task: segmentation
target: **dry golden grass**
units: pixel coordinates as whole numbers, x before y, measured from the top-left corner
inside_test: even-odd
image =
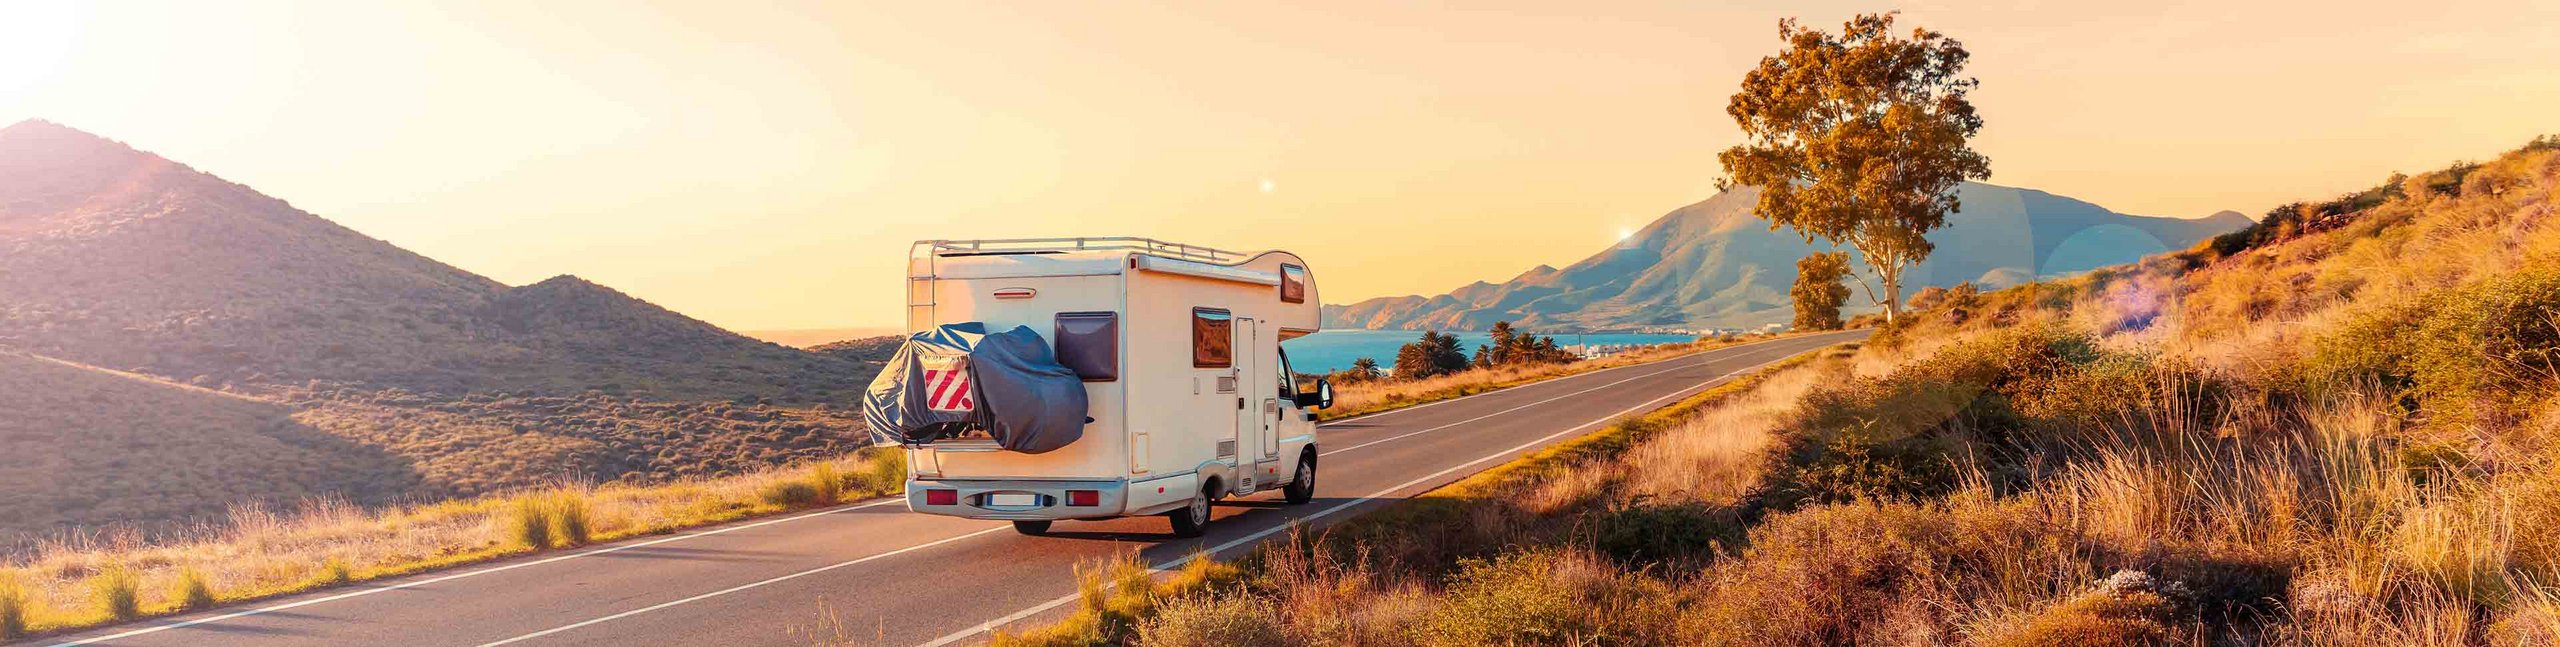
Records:
[[[2305,221],[2083,277],[1991,293],[1971,318],[1925,316],[1851,358],[1783,372],[1749,393],[1614,426],[1597,441],[1540,454],[1247,559],[1263,562],[1222,607],[1282,610],[1262,631],[1299,644],[1426,644],[2547,645],[2560,638],[2560,368],[2560,172],[2560,142],[2545,140],[2516,153],[2304,210]],[[1169,625],[1233,628],[1204,598],[1156,606]],[[1101,643],[1193,644],[1145,632]],[[1350,622],[1364,608],[1383,620]]]
[[[52,544],[23,559],[0,564],[0,630],[15,612],[28,631],[43,632],[97,625],[125,617],[155,615],[524,554],[671,531],[896,492],[903,485],[903,454],[895,451],[867,451],[850,457],[729,477],[693,479],[658,485],[556,486],[512,494],[385,509],[368,509],[338,500],[318,499],[286,513],[251,506],[235,509],[226,523],[204,526],[185,538],[146,544],[130,536]],[[810,486],[812,479],[828,479],[837,496],[822,501],[772,502],[764,494],[779,482]]]

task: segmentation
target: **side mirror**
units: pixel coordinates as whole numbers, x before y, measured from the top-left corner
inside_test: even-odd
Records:
[[[1334,397],[1329,379],[1319,378],[1314,392],[1303,392],[1294,395],[1294,403],[1301,408],[1313,408],[1320,409],[1329,408],[1333,405]]]

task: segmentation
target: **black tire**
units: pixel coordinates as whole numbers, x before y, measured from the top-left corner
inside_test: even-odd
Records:
[[[1045,535],[1050,529],[1053,522],[1049,520],[1015,520],[1011,522],[1015,530],[1020,534],[1034,536]]]
[[[1313,452],[1303,453],[1293,477],[1283,488],[1285,500],[1288,504],[1305,504],[1313,499],[1315,492],[1317,469],[1317,462]]]
[[[1211,515],[1210,487],[1214,487],[1214,483],[1209,486],[1204,486],[1185,507],[1164,513],[1171,523],[1172,535],[1181,538],[1195,538],[1203,535]]]

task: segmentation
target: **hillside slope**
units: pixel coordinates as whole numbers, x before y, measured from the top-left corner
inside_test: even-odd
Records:
[[[0,474],[0,533],[138,520],[213,516],[251,496],[289,500],[333,494],[364,503],[382,503],[416,488],[421,479],[399,456],[320,431],[296,420],[286,405],[0,350],[0,454],[10,457]]]
[[[472,390],[534,390],[565,395],[595,387],[637,396],[683,399],[762,397],[798,402],[849,402],[868,376],[848,363],[743,337],[570,276],[515,289],[376,240],[269,197],[148,153],[54,124],[31,121],[0,129],[0,344],[91,364],[167,376],[195,384],[347,382],[457,395]]]
[[[1586,329],[1750,327],[1790,319],[1788,294],[1796,260],[1820,248],[1787,231],[1772,231],[1751,213],[1757,193],[1746,186],[1670,212],[1617,245],[1563,269],[1541,266],[1500,284],[1479,282],[1437,297],[1387,297],[1325,308],[1328,328],[1482,330],[1503,319],[1535,329]],[[1958,189],[1963,209],[1949,216],[1947,227],[1929,235],[1939,247],[1929,260],[1909,272],[1910,289],[1968,281],[1995,287],[2131,261],[2249,225],[2248,218],[2229,211],[2194,220],[2121,215],[2089,203],[2040,191],[1968,182]]]
[[[851,356],[803,351],[754,340],[570,275],[514,288],[382,242],[251,190],[152,154],[56,124],[32,120],[0,129],[0,349],[25,359],[11,362],[7,379],[36,385],[0,399],[0,420],[9,420],[12,455],[47,459],[0,462],[0,483],[40,483],[56,494],[20,500],[0,531],[42,532],[62,523],[167,525],[220,512],[235,502],[289,504],[308,495],[340,495],[365,503],[471,494],[556,480],[641,481],[742,472],[775,463],[837,453],[865,441],[858,419],[835,412],[854,402],[878,366]],[[39,381],[30,366],[49,376],[131,373],[143,382]],[[263,455],[219,470],[200,461],[255,451]]]
[[[1695,409],[1622,422],[1563,451],[1546,451],[1260,554],[1253,568],[1194,565],[1186,573],[1221,575],[1220,593],[1133,604],[1094,594],[1068,622],[1008,644],[1092,644],[1098,632],[1111,644],[1199,644],[1234,635],[1267,635],[1282,643],[1495,644],[1530,636],[1539,644],[1722,645],[2560,645],[2560,366],[2560,138],[2545,137],[2491,160],[2389,179],[2365,192],[2278,208],[2252,228],[2124,266],[1952,300],[1878,331],[1857,353],[1780,371],[1754,390]],[[1119,574],[1089,569],[1089,591]]]

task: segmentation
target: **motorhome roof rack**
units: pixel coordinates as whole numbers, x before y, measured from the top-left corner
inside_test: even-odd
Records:
[[[1137,237],[1073,237],[1069,238],[1044,238],[918,241],[920,246],[930,246],[936,256],[1057,253],[1081,251],[1130,250],[1185,259],[1224,263],[1242,259],[1246,254],[1216,248]]]

